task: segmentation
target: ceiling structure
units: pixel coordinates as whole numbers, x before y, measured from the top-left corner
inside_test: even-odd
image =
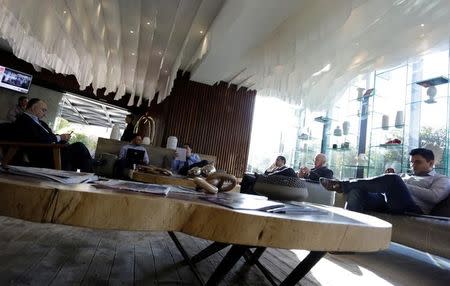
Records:
[[[58,73],[75,75],[82,89],[91,84],[94,89],[105,87],[107,92],[116,92],[115,99],[119,99],[126,93],[130,94],[129,106],[141,104],[143,99],[152,100],[158,92],[158,103],[169,96],[178,69],[190,72],[192,80],[212,84],[222,81],[258,90],[258,94],[274,96],[310,109],[320,109],[331,105],[335,97],[356,76],[378,69],[385,68],[435,48],[448,48],[450,33],[450,0],[339,0],[150,0],[82,0],[76,1],[58,0],[24,1],[0,0],[0,39],[0,48],[10,48],[17,57],[33,64],[36,68],[43,67]]]

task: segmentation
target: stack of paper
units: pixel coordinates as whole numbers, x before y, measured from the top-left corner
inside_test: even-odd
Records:
[[[51,169],[43,168],[29,167],[17,166],[9,165],[8,168],[1,168],[2,172],[8,173],[25,176],[34,177],[53,180],[61,183],[68,184],[73,184],[90,182],[98,180],[98,176],[92,173],[77,172],[71,171],[67,171]]]
[[[167,195],[171,187],[168,186],[144,183],[128,181],[118,180],[109,180],[107,181],[99,181],[95,182],[94,186],[109,188],[119,190],[131,191],[148,193],[158,195]]]

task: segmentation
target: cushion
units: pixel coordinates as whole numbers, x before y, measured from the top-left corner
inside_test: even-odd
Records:
[[[450,217],[450,196],[447,197],[447,198],[443,200],[434,207],[429,215],[438,216]]]
[[[104,163],[99,166],[94,166],[94,171],[97,175],[102,176],[109,177],[113,177],[113,173],[114,165],[118,157],[117,155],[109,153],[103,153],[99,154],[96,154],[98,159],[102,161],[104,161]]]

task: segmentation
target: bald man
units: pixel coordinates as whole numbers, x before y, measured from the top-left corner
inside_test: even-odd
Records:
[[[298,177],[311,180],[314,181],[319,181],[320,176],[321,177],[328,178],[333,178],[333,171],[327,168],[326,165],[327,158],[326,158],[325,154],[320,153],[315,156],[314,163],[314,168],[310,169],[304,166],[300,168],[298,175]]]
[[[37,98],[31,98],[28,102],[25,112],[17,118],[14,124],[15,133],[14,136],[17,140],[24,142],[43,143],[49,144],[56,143],[64,144],[70,139],[71,134],[67,133],[58,135],[54,134],[50,127],[42,120],[46,116],[47,110],[47,105],[44,101]],[[78,142],[71,144],[67,144],[67,147],[61,149],[61,154],[62,168],[65,170],[75,170],[79,169],[85,172],[92,172],[92,158],[88,150],[83,143]],[[29,148],[27,154],[32,166],[53,168],[52,154],[52,150],[37,149]]]

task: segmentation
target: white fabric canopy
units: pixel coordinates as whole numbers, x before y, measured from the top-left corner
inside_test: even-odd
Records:
[[[416,56],[433,48],[448,48],[450,25],[450,0],[341,0],[337,1],[327,0],[308,1],[304,9],[284,22],[263,45],[250,52],[246,59],[247,75],[254,74],[253,83],[259,94],[275,96],[314,110],[324,109],[330,107],[338,95],[352,79],[361,74],[399,64],[412,56]]]
[[[194,28],[202,27],[209,18],[214,17],[216,4],[210,5],[200,0],[172,0],[168,1],[162,0],[149,1],[143,0],[79,0],[75,1],[53,0],[0,0],[0,37],[6,39],[16,56],[38,67],[43,67],[58,73],[75,75],[82,90],[91,84],[95,91],[100,88],[106,88],[106,93],[117,91],[115,99],[119,99],[127,92],[131,94],[129,105],[137,104],[141,103],[143,98],[151,100],[159,90],[159,101],[163,100],[169,93],[183,58],[188,62],[203,36],[195,32]],[[195,46],[190,55],[185,49],[188,43]]]
[[[168,96],[179,68],[193,71],[204,63],[205,57],[221,54],[230,64],[209,60],[212,69],[224,71],[208,74],[205,82],[215,82],[231,78],[233,83],[258,90],[258,94],[274,96],[295,104],[315,110],[328,108],[351,79],[361,74],[399,64],[412,56],[419,55],[433,49],[448,48],[450,33],[450,0],[299,0],[298,5],[290,0],[277,1],[281,12],[282,5],[290,3],[297,11],[288,11],[282,25],[267,28],[265,38],[262,27],[258,29],[258,43],[241,53],[235,46],[239,45],[239,41],[223,43],[220,39],[233,39],[232,34],[240,33],[235,25],[242,23],[252,29],[251,25],[258,16],[257,9],[261,7],[275,7],[267,4],[269,0],[227,0],[224,9],[220,10],[222,0],[79,0],[75,1],[53,0],[0,0],[0,36],[8,41],[15,55],[38,67],[43,67],[64,74],[74,74],[82,89],[92,83],[94,90],[105,87],[107,92],[117,91],[116,99],[120,98],[127,92],[131,94],[129,105],[140,104],[144,98],[151,101],[157,91],[159,103]],[[198,19],[203,14],[210,15],[200,39],[193,40],[192,32],[200,26]],[[230,51],[237,59],[229,60],[223,55]],[[221,16],[207,29],[219,10]],[[253,37],[252,32],[237,37]],[[227,29],[235,22],[234,29]]]

